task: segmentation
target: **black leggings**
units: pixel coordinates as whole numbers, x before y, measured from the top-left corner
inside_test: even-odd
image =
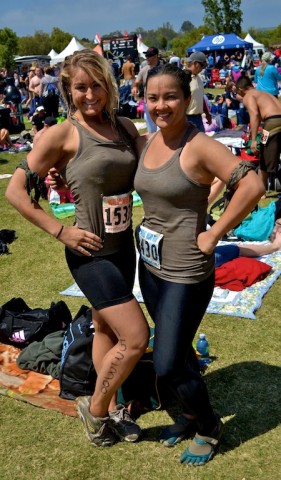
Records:
[[[151,273],[146,267],[142,260],[140,260],[139,269],[140,285],[145,303],[149,313],[155,324],[155,332],[153,357],[155,370],[158,376],[164,380],[180,402],[184,412],[191,414],[197,418],[198,430],[201,434],[208,434],[216,427],[217,420],[210,403],[206,385],[199,372],[198,363],[192,344],[194,337],[210,301],[214,286],[214,275],[210,275],[207,280],[194,284],[181,284],[163,280]]]

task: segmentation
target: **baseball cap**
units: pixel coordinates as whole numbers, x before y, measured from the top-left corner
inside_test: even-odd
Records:
[[[48,126],[52,126],[56,124],[57,124],[57,122],[56,118],[52,117],[53,116],[49,116],[45,118],[44,123],[44,124]]]
[[[194,52],[187,58],[187,62],[189,63],[194,62],[198,62],[203,64],[207,64],[207,59],[206,55],[202,52],[197,51],[199,52]]]
[[[39,106],[36,108],[36,112],[44,111],[45,110],[43,106]]]
[[[157,55],[158,55],[159,51],[156,47],[149,47],[147,51],[143,54],[147,57],[151,57]]]
[[[262,56],[262,61],[269,62],[273,60],[274,59],[274,55],[270,52],[265,52]]]

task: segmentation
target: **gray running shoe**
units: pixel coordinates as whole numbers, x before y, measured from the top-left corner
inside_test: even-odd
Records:
[[[141,434],[141,428],[133,420],[127,408],[123,404],[118,404],[115,410],[108,413],[112,422],[113,428],[120,440],[130,442],[136,442],[139,438]]]
[[[91,442],[95,446],[111,446],[117,442],[117,438],[113,429],[111,421],[109,417],[102,418],[98,417],[94,417],[89,411],[91,396],[81,396],[76,398],[76,409],[80,418],[84,425],[85,431],[87,437]]]

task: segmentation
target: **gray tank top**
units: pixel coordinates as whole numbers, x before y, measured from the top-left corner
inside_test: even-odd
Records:
[[[205,280],[214,270],[214,260],[213,255],[204,255],[197,246],[196,239],[199,233],[205,230],[206,214],[210,186],[201,184],[191,179],[183,172],[179,161],[181,152],[189,137],[198,134],[197,130],[191,125],[184,136],[179,147],[165,164],[158,168],[152,169],[144,167],[144,159],[149,143],[153,141],[157,133],[152,138],[142,153],[136,174],[134,185],[136,190],[142,198],[145,215],[142,224],[146,228],[163,236],[160,240],[147,230],[137,236],[140,254],[146,258],[146,267],[160,278],[178,283],[195,283]]]
[[[95,136],[73,118],[69,119],[77,129],[79,134],[79,147],[74,157],[66,166],[62,173],[72,193],[75,203],[76,224],[80,228],[98,234],[104,241],[104,248],[98,252],[94,252],[94,256],[101,256],[115,253],[121,248],[128,236],[132,234],[131,218],[132,202],[132,191],[134,175],[137,167],[137,158],[131,147],[123,141],[119,142],[101,139]]]

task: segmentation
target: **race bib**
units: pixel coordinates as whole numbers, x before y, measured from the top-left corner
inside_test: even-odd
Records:
[[[269,137],[269,131],[268,131],[264,129],[262,131],[261,140],[260,140],[263,145],[266,145]]]
[[[103,200],[103,215],[105,230],[106,233],[118,233],[124,231],[129,227],[131,223],[132,209],[132,196],[130,192],[125,194],[110,196],[104,196],[102,202]]]
[[[138,232],[138,242],[139,252],[142,260],[151,265],[159,269],[161,268],[161,264],[160,249],[161,245],[160,244],[164,234],[160,234],[141,225],[140,224]]]

